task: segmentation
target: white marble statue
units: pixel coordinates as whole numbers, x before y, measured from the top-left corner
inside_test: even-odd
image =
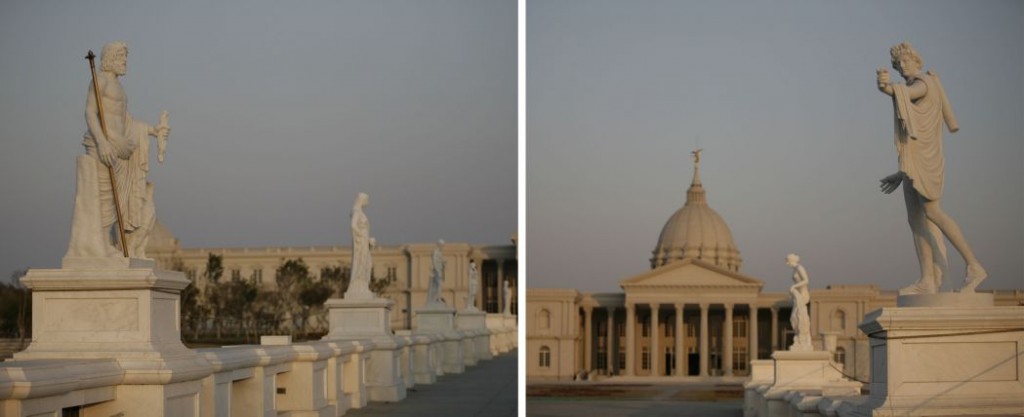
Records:
[[[369,288],[370,280],[373,266],[371,252],[376,242],[370,235],[370,224],[363,209],[369,205],[369,196],[364,193],[359,193],[356,198],[352,209],[351,218],[352,248],[352,269],[350,282],[347,290],[344,295],[344,299],[371,299],[376,298]]]
[[[892,66],[902,75],[906,83],[892,83],[887,69],[877,69],[877,87],[883,93],[892,97],[895,115],[895,145],[899,158],[899,171],[882,179],[881,188],[884,193],[891,193],[902,184],[910,223],[921,271],[921,277],[917,282],[900,290],[900,295],[936,293],[941,288],[946,262],[945,236],[959,252],[967,265],[966,277],[960,291],[971,292],[988,276],[968,244],[956,222],[943,211],[940,204],[944,182],[944,159],[942,149],[942,127],[944,123],[952,134],[958,131],[958,125],[938,76],[933,72],[922,73],[923,61],[911,45],[905,42],[894,46],[890,50]]]
[[[431,306],[443,305],[445,304],[441,297],[441,289],[444,279],[445,262],[443,256],[443,251],[444,239],[438,241],[432,255],[432,273],[428,288],[426,305]]]
[[[472,311],[477,310],[475,303],[478,291],[478,284],[479,276],[477,266],[474,260],[470,260],[469,266],[468,283],[468,293],[466,299],[466,309]]]
[[[792,297],[792,309],[790,319],[791,326],[794,332],[794,342],[789,348],[790,351],[808,351],[812,350],[810,320],[808,308],[810,297],[808,286],[808,277],[805,268],[799,263],[800,257],[794,254],[788,254],[786,258],[786,264],[793,268],[793,284],[789,290]]]
[[[503,291],[504,299],[503,314],[507,315],[511,314],[511,307],[510,309],[512,294],[510,287],[510,282],[506,279],[503,283]]]
[[[159,125],[152,126],[134,118],[127,110],[127,98],[119,78],[126,74],[127,46],[122,42],[111,42],[104,46],[101,55],[100,71],[95,75],[95,86],[91,83],[88,90],[85,113],[87,128],[83,142],[85,154],[77,158],[77,187],[70,242],[65,258],[119,257],[123,254],[116,229],[117,219],[114,195],[108,166],[113,169],[118,198],[129,256],[136,258],[146,258],[145,248],[149,233],[155,223],[155,210],[153,202],[153,185],[145,179],[149,170],[149,135],[158,138],[158,160],[163,163],[167,137],[170,131],[166,110],[162,113]]]

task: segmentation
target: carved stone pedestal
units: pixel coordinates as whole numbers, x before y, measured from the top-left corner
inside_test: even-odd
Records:
[[[885,308],[869,313],[859,327],[871,340],[872,379],[869,398],[861,404],[841,405],[839,411],[842,416],[1015,415],[1024,412],[1024,307],[991,307],[991,294],[957,294],[948,293],[934,295],[945,298],[963,298],[955,301],[953,307],[907,307]],[[936,305],[926,296],[914,296],[913,305]],[[909,303],[901,298],[898,303],[904,305]]]
[[[33,295],[33,341],[25,351],[15,354],[13,362],[44,360],[114,360],[124,373],[117,390],[117,396],[128,395],[139,398],[136,405],[120,403],[118,410],[153,416],[169,415],[197,416],[201,379],[212,373],[212,368],[205,359],[183,345],[180,338],[179,293],[190,283],[181,272],[155,270],[152,261],[122,258],[75,259],[66,258],[62,269],[31,269],[22,281]]]
[[[823,351],[777,351],[772,354],[774,361],[773,383],[763,394],[758,415],[765,416],[788,415],[789,403],[786,396],[799,391],[820,391],[823,387],[832,383],[843,381],[842,373],[831,363],[831,353]]]
[[[439,334],[445,339],[441,344],[443,351],[441,366],[444,373],[461,373],[465,371],[465,366],[461,342],[464,337],[456,330],[454,321],[455,310],[445,305],[429,305],[415,311],[414,324],[414,332],[418,334]]]
[[[458,330],[462,332],[465,338],[462,343],[465,365],[470,366],[475,365],[479,360],[492,359],[491,355],[488,336],[490,332],[486,328],[486,313],[475,309],[460,311],[456,316],[456,326]]]
[[[329,333],[321,340],[368,340],[374,345],[370,351],[365,373],[367,393],[371,401],[396,402],[406,398],[406,388],[401,376],[401,356],[404,340],[394,337],[390,327],[390,313],[394,303],[389,299],[375,298],[358,300],[330,299],[324,304],[329,310]]]

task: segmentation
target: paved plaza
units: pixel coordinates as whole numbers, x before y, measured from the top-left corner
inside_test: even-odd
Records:
[[[742,416],[742,387],[737,384],[719,384],[703,382],[682,382],[678,383],[639,384],[587,384],[531,385],[527,387],[526,415],[530,417],[573,417],[577,416],[596,417],[686,417],[690,416],[711,417],[725,417]]]
[[[419,417],[434,416],[467,417],[483,416],[490,417],[515,417],[517,413],[517,351],[513,350],[508,353],[497,356],[490,360],[480,361],[476,366],[468,367],[463,374],[446,375],[439,377],[436,383],[428,385],[417,385],[409,391],[406,399],[396,403],[382,403],[372,402],[365,408],[347,411],[346,416],[357,417]]]

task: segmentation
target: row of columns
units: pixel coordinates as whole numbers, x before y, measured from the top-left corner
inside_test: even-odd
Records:
[[[626,316],[626,365],[624,375],[635,375],[636,345],[636,307],[632,304],[624,305]],[[710,303],[700,303],[700,319],[699,376],[710,376],[709,363],[709,315]],[[726,376],[732,376],[733,358],[733,303],[723,303],[725,310],[725,319],[723,325],[723,368]],[[674,349],[676,361],[674,372],[676,376],[681,376],[684,369],[679,360],[683,355],[685,333],[684,328],[684,311],[685,303],[675,303],[675,344]],[[660,303],[651,303],[651,333],[650,356],[651,370],[659,370],[659,339],[658,335]],[[584,352],[585,368],[593,364],[593,306],[584,306]],[[758,352],[758,306],[750,304],[749,309],[748,335],[750,357],[756,360]],[[606,347],[606,370],[612,370],[615,358],[612,340],[618,339],[614,334],[614,320],[616,307],[606,307],[608,313]],[[778,340],[778,308],[771,306],[771,345],[773,351],[779,349]]]
[[[474,259],[479,269],[481,275],[477,278],[480,280],[478,288],[483,288],[477,294],[477,302],[481,310],[491,313],[500,313],[504,311],[505,307],[504,282],[509,279],[505,275],[505,262],[510,260],[506,258],[483,259],[476,258]],[[491,289],[489,284],[483,277],[484,261],[494,261],[496,275],[494,292],[496,295],[496,312],[487,311],[487,304],[486,293]],[[518,281],[515,288],[510,286],[510,291],[515,291],[518,285]],[[515,298],[515,293],[512,297]]]

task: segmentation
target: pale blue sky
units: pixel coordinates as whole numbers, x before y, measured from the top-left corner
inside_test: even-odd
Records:
[[[517,157],[516,4],[514,0],[216,1],[5,1],[0,8],[0,183],[0,277],[19,267],[58,267],[67,245],[75,183],[74,160],[82,151],[83,113],[90,76],[85,54],[115,40],[128,41],[128,72],[122,81],[129,98],[129,110],[137,117],[154,124],[163,108],[169,110],[172,130],[165,165],[151,164],[158,216],[188,247],[315,245],[349,245],[348,215],[357,192],[369,192],[372,232],[383,245],[437,240],[504,245],[517,228]]]
[[[875,68],[890,67],[888,47],[903,40],[913,43],[924,58],[924,67],[940,73],[962,131],[945,135],[946,175],[945,210],[957,220],[991,277],[980,288],[1024,288],[1024,36],[1024,2],[915,1],[889,2],[752,1],[746,2],[528,0],[527,5],[527,274],[529,287],[577,288],[584,291],[618,291],[618,281],[645,271],[664,222],[683,204],[692,173],[690,153],[698,143],[703,150],[701,172],[709,203],[728,223],[745,262],[741,271],[765,282],[766,291],[783,290],[791,274],[783,259],[790,251],[802,255],[814,288],[838,283],[875,285],[893,290],[917,280],[918,270],[901,192],[885,195],[878,191],[879,178],[896,171],[891,100],[875,89]],[[951,275],[946,288],[962,283],[963,263],[951,248]]]

